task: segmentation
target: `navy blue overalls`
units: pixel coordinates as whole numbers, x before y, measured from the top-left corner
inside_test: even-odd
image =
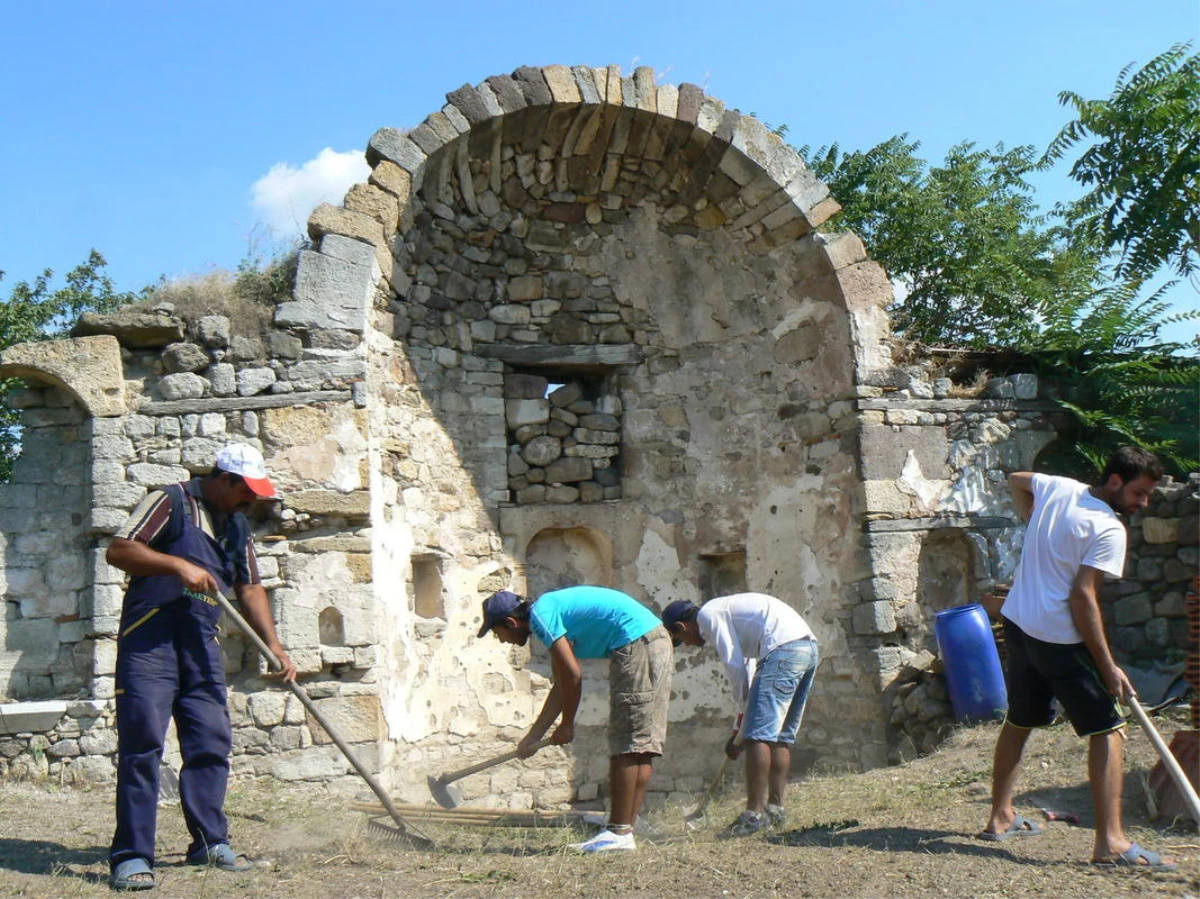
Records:
[[[153,864],[160,765],[169,721],[173,715],[183,761],[179,781],[181,804],[192,840],[188,856],[210,846],[228,842],[227,820],[223,808],[228,778],[231,736],[222,653],[216,638],[220,611],[214,599],[185,590],[178,578],[171,576],[133,577],[125,596],[120,628],[116,676],[116,713],[118,732],[116,828],[110,852],[110,866],[138,856]],[[186,504],[180,484],[165,488],[172,504],[172,533],[158,551],[186,559],[208,570],[225,589],[240,579],[237,562],[249,529],[243,515],[229,515],[219,541],[212,539],[182,511]]]

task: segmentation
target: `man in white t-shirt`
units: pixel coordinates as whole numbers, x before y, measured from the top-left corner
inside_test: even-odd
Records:
[[[818,645],[811,629],[797,612],[781,600],[756,592],[709,599],[701,608],[684,599],[670,603],[663,612],[663,623],[676,645],[713,646],[724,665],[738,711],[737,722],[724,751],[730,759],[736,759],[746,746],[747,806],[730,829],[734,836],[748,835],[770,826],[781,827],[786,821],[783,801],[791,764],[791,745],[795,742],[819,660]]]
[[[1012,588],[1001,610],[1008,657],[1006,676],[1009,708],[995,748],[991,818],[979,838],[996,842],[1041,833],[1041,826],[1014,812],[1013,791],[1023,749],[1033,728],[1050,725],[1055,717],[1053,702],[1056,698],[1079,736],[1089,737],[1088,770],[1096,816],[1093,862],[1164,869],[1174,865],[1126,838],[1121,821],[1124,721],[1117,704],[1135,693],[1129,679],[1114,661],[1103,627],[1098,595],[1104,577],[1117,578],[1122,574],[1126,547],[1126,530],[1117,516],[1144,508],[1164,469],[1153,454],[1138,447],[1123,447],[1110,458],[1098,485],[1090,487],[1072,479],[1025,472],[1012,473],[1008,479],[1016,508],[1029,521],[1022,553]]]

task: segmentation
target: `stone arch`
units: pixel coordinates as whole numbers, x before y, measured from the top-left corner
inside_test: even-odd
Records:
[[[812,231],[840,208],[795,152],[759,120],[730,108],[695,85],[656,85],[649,66],[622,77],[618,67],[554,66],[521,68],[451,92],[446,105],[407,133],[385,126],[368,143],[369,181],[351,188],[341,206],[320,205],[307,225],[320,251],[302,256],[295,299],[277,310],[277,323],[363,331],[375,284],[396,295],[407,295],[415,284],[396,254],[396,235],[410,230],[419,216],[452,217],[456,206],[475,216],[523,207],[530,198],[504,177],[518,150],[536,159],[520,178],[550,189],[551,201],[540,211],[543,220],[604,225],[606,216],[654,200],[662,209],[661,230],[679,236],[722,231],[753,255],[764,255],[783,247],[803,250],[792,263],[796,280],[822,280],[822,298],[841,304],[851,315],[855,369],[861,374],[887,367],[888,322],[882,308],[891,297],[890,284],[853,235],[819,236]],[[778,315],[777,356],[804,361],[820,348],[820,324],[802,310]],[[621,173],[637,163],[648,177],[633,185]]]
[[[478,584],[523,559],[531,596],[568,579],[605,582],[656,608],[693,590],[707,556],[747,546],[745,581],[784,596],[812,598],[811,617],[832,632],[857,600],[861,548],[856,533],[859,387],[890,367],[886,307],[891,285],[855,236],[816,232],[838,205],[777,134],[692,85],[656,85],[650,68],[525,68],[450,92],[447,104],[409,132],[383,128],[368,141],[369,180],[351,188],[340,206],[321,205],[308,220],[314,248],[302,252],[293,297],[276,309],[276,326],[301,336],[306,352],[343,351],[369,431],[374,595],[400,639],[383,642],[381,692],[386,716],[400,733],[410,708],[436,694],[405,672],[430,671],[448,684],[475,660],[508,671],[501,647],[475,645]],[[431,637],[426,623],[390,601],[386,584],[404,581],[406,560],[422,546],[444,551],[445,626]],[[854,764],[878,755],[883,727],[866,734],[831,710],[814,713],[856,733],[854,740],[829,739],[830,750]],[[683,727],[699,740],[714,718],[718,694],[708,688]],[[878,673],[868,652],[853,657],[838,676],[867,691]],[[505,726],[501,712],[484,707],[463,712],[481,728]],[[556,411],[547,390],[579,385],[581,400]],[[438,730],[414,725],[408,731],[432,746],[449,739]],[[758,547],[805,546],[804,558],[783,559]],[[579,783],[581,795],[604,776],[589,770]],[[534,436],[548,436],[535,452],[523,450]]]
[[[7,348],[0,356],[0,377],[23,378],[57,387],[72,397],[93,417],[109,417],[121,415],[126,411],[124,393],[123,368],[118,339],[105,335],[50,341],[23,343]]]

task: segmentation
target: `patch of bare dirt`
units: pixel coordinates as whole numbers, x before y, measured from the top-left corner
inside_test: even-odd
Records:
[[[251,873],[233,874],[185,866],[182,854],[188,840],[178,808],[160,808],[158,889],[147,896],[210,897],[571,897],[901,897],[957,896],[1010,897],[1200,896],[1200,840],[1195,831],[1148,819],[1143,780],[1156,758],[1146,735],[1132,727],[1126,762],[1125,818],[1131,836],[1147,847],[1171,853],[1181,865],[1177,872],[1156,873],[1090,866],[1092,812],[1085,775],[1086,745],[1065,727],[1034,735],[1019,784],[1019,811],[1045,824],[1044,834],[992,844],[972,837],[986,822],[994,724],[961,730],[935,754],[904,766],[857,774],[821,774],[792,785],[789,797],[791,819],[785,830],[732,840],[722,834],[739,810],[740,783],[734,778],[702,827],[692,832],[683,822],[690,805],[662,808],[647,816],[660,835],[639,838],[639,852],[581,857],[565,847],[587,835],[564,828],[530,829],[421,825],[438,843],[435,851],[415,851],[377,837],[346,801],[315,790],[252,782],[232,783],[228,804],[235,846],[261,862]],[[64,897],[110,896],[105,858],[112,825],[112,788],[64,789],[47,784],[5,784],[0,796],[0,895]],[[1081,826],[1044,821],[1039,806],[1076,813]]]

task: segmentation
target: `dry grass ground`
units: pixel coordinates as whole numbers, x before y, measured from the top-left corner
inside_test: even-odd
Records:
[[[684,808],[665,808],[649,816],[661,835],[639,841],[639,852],[582,858],[564,847],[582,835],[568,830],[428,826],[439,845],[435,851],[410,851],[371,835],[362,814],[348,811],[343,800],[280,785],[234,783],[228,804],[236,846],[262,862],[246,875],[189,868],[181,862],[186,836],[178,809],[160,810],[159,889],[148,896],[195,897],[580,897],[917,897],[940,896],[1013,897],[1200,896],[1200,841],[1195,832],[1148,820],[1142,780],[1156,758],[1148,739],[1134,727],[1127,757],[1126,819],[1132,836],[1150,848],[1170,851],[1181,864],[1173,873],[1139,872],[1089,866],[1092,815],[1084,776],[1085,744],[1061,727],[1034,737],[1019,786],[1020,811],[1041,821],[1038,805],[1077,813],[1083,826],[1047,822],[1043,835],[993,844],[972,839],[986,819],[994,724],[959,731],[938,753],[904,766],[857,774],[823,774],[791,787],[791,822],[785,831],[740,839],[724,838],[721,829],[738,813],[737,784],[714,806],[707,826],[692,832],[683,825]],[[46,785],[8,784],[0,793],[0,896],[81,897],[109,895],[104,855],[111,830],[111,788],[59,789]]]

